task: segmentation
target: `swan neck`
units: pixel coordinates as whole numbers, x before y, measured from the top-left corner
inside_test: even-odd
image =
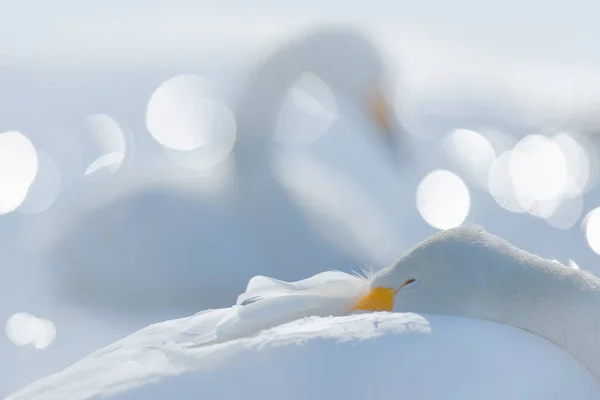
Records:
[[[247,173],[258,168],[267,168],[269,160],[268,154],[270,145],[275,132],[277,119],[289,87],[293,84],[293,80],[300,74],[301,70],[299,64],[289,61],[288,51],[282,51],[265,60],[251,75],[238,103],[236,115],[238,129],[236,143],[233,150],[236,164],[240,173]]]
[[[554,266],[552,261],[546,261],[545,268],[521,266],[524,270],[520,281],[513,284],[513,290],[504,297],[508,305],[504,313],[492,315],[490,319],[506,323],[531,332],[545,338],[566,350],[592,372],[598,381],[600,381],[600,304],[600,280],[594,276],[562,266]]]

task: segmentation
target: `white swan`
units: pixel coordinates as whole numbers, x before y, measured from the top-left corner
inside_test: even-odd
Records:
[[[597,322],[595,306],[599,286],[598,279],[524,252],[477,227],[464,227],[437,234],[404,255],[398,263],[367,280],[340,272],[326,272],[303,281],[290,283],[256,276],[232,308],[202,312],[192,317],[152,325],[96,352],[59,373],[32,384],[7,399],[41,400],[59,398],[86,399],[102,395],[117,399],[141,399],[151,395],[191,398],[201,393],[204,397],[224,399],[259,396],[264,399],[320,397],[362,399],[366,397],[389,398],[398,394],[422,400],[526,399],[545,400],[556,398],[596,399],[600,393],[597,364]],[[428,313],[365,313],[345,315],[360,310],[391,308],[395,291],[398,297],[395,309]]]
[[[438,314],[487,320],[513,326],[536,334],[563,348],[592,372],[600,382],[600,279],[586,272],[566,267],[555,261],[547,260],[518,249],[502,239],[476,226],[468,226],[454,229],[435,235],[406,253],[394,266],[379,271],[372,279],[370,292],[357,304],[356,308],[366,310],[388,310]]]
[[[308,222],[305,197],[299,200],[277,180],[270,164],[269,145],[273,122],[288,87],[302,71],[309,70],[322,77],[346,104],[351,114],[361,122],[359,136],[374,136],[376,151],[395,153],[398,147],[392,132],[395,126],[381,90],[385,75],[382,62],[370,42],[352,28],[319,29],[293,40],[259,65],[240,98],[236,113],[238,124],[238,138],[233,153],[235,185],[216,192],[203,191],[197,177],[170,170],[145,172],[149,179],[141,178],[135,172],[125,172],[111,181],[87,190],[82,202],[104,196],[111,200],[76,213],[76,207],[67,206],[65,219],[55,222],[62,232],[53,253],[56,264],[63,269],[57,275],[65,292],[75,295],[77,303],[110,304],[121,311],[134,306],[139,309],[178,308],[188,311],[226,305],[231,298],[242,291],[245,283],[254,275],[263,274],[292,280],[330,268],[357,269],[374,259],[379,238],[391,238],[389,220],[366,200],[356,206],[357,199],[366,197],[358,190],[340,193],[333,186],[341,182],[325,179],[327,174],[316,172],[313,176],[320,179],[320,193],[334,199],[331,209]],[[319,234],[317,225],[340,225],[350,239],[340,245]],[[371,227],[343,219],[357,213],[361,220],[370,221]],[[346,212],[341,216],[334,216],[337,209]]]

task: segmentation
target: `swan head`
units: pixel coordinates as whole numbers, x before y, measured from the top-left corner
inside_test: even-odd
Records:
[[[520,297],[527,296],[532,285],[544,285],[544,278],[553,274],[547,273],[549,261],[528,253],[511,245],[507,242],[477,226],[469,225],[438,233],[412,248],[393,265],[378,272],[372,277],[370,292],[358,301],[354,308],[358,310],[411,312],[448,315],[503,321],[507,318],[506,312],[511,306],[519,303]],[[570,273],[567,268],[557,268],[558,273]],[[523,268],[524,264],[535,268]]]
[[[298,66],[315,74],[325,81],[336,95],[354,100],[370,122],[382,143],[396,154],[402,149],[401,143],[405,133],[392,106],[391,95],[394,89],[393,83],[388,74],[382,54],[372,40],[362,30],[349,26],[330,25],[309,32],[289,47],[290,51],[306,62],[297,62]]]
[[[263,127],[256,132],[268,132],[273,130],[277,108],[282,104],[288,88],[301,76],[306,73],[314,74],[325,83],[335,96],[352,105],[356,117],[366,124],[364,132],[372,133],[370,138],[386,152],[391,153],[395,163],[409,154],[405,151],[404,132],[391,104],[391,95],[393,91],[392,79],[388,75],[382,55],[372,41],[359,29],[346,25],[327,25],[309,30],[289,40],[275,51],[270,51],[268,56],[260,62],[251,74],[248,85],[244,88],[236,114],[240,125],[256,126],[263,123]]]

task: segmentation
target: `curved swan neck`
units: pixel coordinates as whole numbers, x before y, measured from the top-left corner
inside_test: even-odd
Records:
[[[269,144],[274,134],[278,114],[287,93],[288,87],[292,85],[293,81],[301,72],[299,63],[290,61],[290,51],[286,49],[271,56],[260,64],[259,68],[253,71],[248,83],[237,105],[236,114],[237,124],[239,128],[235,145],[233,150],[236,164],[239,172],[246,173],[250,170],[267,166]]]
[[[335,26],[329,26],[314,30],[291,41],[262,61],[252,73],[238,104],[236,115],[239,128],[234,153],[238,169],[243,173],[264,167],[268,160],[268,150],[271,139],[274,134],[278,115],[290,87],[303,72],[310,71],[325,81],[333,92],[338,94],[343,93],[345,97],[366,98],[380,80],[384,69],[382,59],[370,40],[354,28]]]
[[[372,286],[398,288],[409,278],[417,278],[423,283],[413,290],[398,291],[394,311],[422,312],[488,320],[520,328],[540,336],[565,349],[591,371],[600,383],[600,279],[589,273],[566,267],[555,261],[547,260],[518,248],[500,237],[491,234],[476,226],[469,225],[441,232],[414,246],[393,266],[381,271],[373,277]]]
[[[488,319],[520,328],[529,331],[547,339],[568,351],[594,374],[600,382],[600,279],[584,272],[570,269],[555,262],[531,256],[530,263],[513,264],[513,268],[520,268],[518,278],[495,288],[503,287],[502,293],[493,293],[494,288],[486,288],[492,291],[486,298],[500,298],[503,302],[501,307],[486,307],[489,312]]]

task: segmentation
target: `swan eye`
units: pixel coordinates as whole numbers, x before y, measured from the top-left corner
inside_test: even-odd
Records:
[[[260,300],[261,300],[261,296],[254,296],[247,299],[246,299],[239,304],[241,306],[245,306],[256,302]]]
[[[403,284],[402,287],[409,287],[411,288],[418,287],[420,283],[420,281],[413,278],[409,278],[411,279],[407,279]]]

